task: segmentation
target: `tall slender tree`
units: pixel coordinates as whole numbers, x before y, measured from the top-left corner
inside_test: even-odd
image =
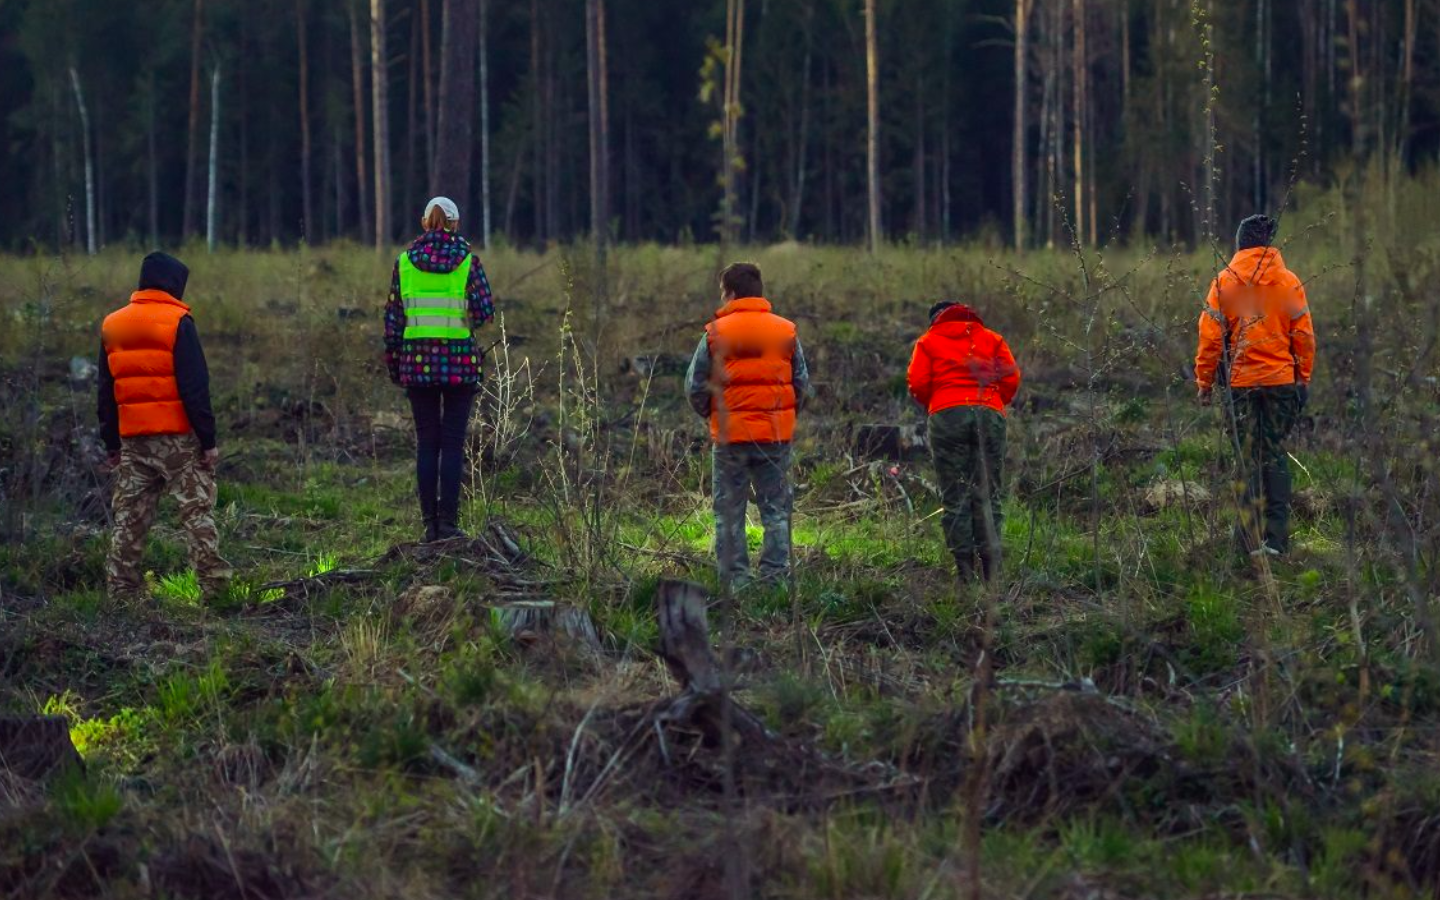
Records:
[[[315,225],[312,184],[312,140],[309,101],[309,66],[306,24],[305,0],[296,0],[295,5],[297,46],[298,50],[298,106],[301,143],[300,166],[303,219],[301,225],[302,237],[308,239]]]
[[[219,138],[221,68],[218,60],[212,69],[210,99],[211,99],[206,214],[206,242],[208,252],[213,253],[216,247],[218,232],[218,199]]]
[[[368,195],[369,168],[366,151],[366,116],[364,66],[361,32],[358,21],[357,4],[364,0],[347,0],[346,7],[349,27],[354,138],[354,159],[357,195],[356,214],[360,224],[361,240],[368,244],[373,240],[373,226]]]
[[[587,54],[591,207],[591,234],[599,264],[603,265],[609,216],[608,193],[609,149],[606,60],[604,26],[604,0],[586,0]]]
[[[390,200],[390,168],[387,53],[385,7],[385,0],[370,0],[372,94],[374,137],[374,195],[375,223],[374,238],[377,251],[384,252],[392,238]]]
[[[1012,222],[1014,246],[1018,251],[1026,246],[1026,135],[1027,131],[1026,106],[1028,87],[1028,13],[1031,0],[1015,0],[1014,33],[1014,96],[1011,175],[1012,183]]]
[[[482,248],[490,249],[492,227],[491,190],[489,66],[488,0],[480,0],[479,11],[479,31],[478,40],[480,115],[481,173]]]
[[[476,66],[477,0],[444,0],[442,15],[442,42],[439,84],[436,149],[430,187],[432,193],[453,196],[461,203],[468,203],[472,166],[474,121],[476,112],[475,93]]]
[[[91,257],[97,253],[95,166],[89,115],[77,69],[72,65],[69,69],[69,75],[81,127],[85,189],[86,251]]]
[[[877,31],[875,0],[864,0],[866,57],[867,111],[867,187],[868,209],[868,236],[869,248],[872,253],[876,252],[882,239],[881,222],[879,161],[880,151]]]
[[[194,0],[191,35],[191,62],[185,181],[183,192],[182,236],[187,238],[194,234],[195,199],[194,194],[198,154],[201,84],[201,51],[203,31],[203,0]]]

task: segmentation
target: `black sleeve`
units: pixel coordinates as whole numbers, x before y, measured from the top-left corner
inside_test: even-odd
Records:
[[[101,438],[109,452],[119,452],[121,445],[119,426],[118,407],[114,392],[114,380],[108,364],[108,355],[102,343],[97,362],[98,374],[97,409]]]
[[[196,327],[192,318],[187,316],[182,319],[177,332],[174,354],[175,373],[178,391],[188,419],[203,449],[208,450],[216,447],[216,431],[210,396],[208,369]]]

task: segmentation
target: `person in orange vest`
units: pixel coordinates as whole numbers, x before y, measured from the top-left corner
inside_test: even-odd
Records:
[[[789,478],[796,419],[811,393],[810,375],[794,323],[775,314],[765,297],[761,271],[755,264],[742,262],[730,265],[720,274],[721,305],[696,347],[686,377],[688,399],[696,414],[708,419],[713,446],[712,463],[717,565],[722,585],[732,589],[746,586],[751,578],[746,535],[746,511],[752,487],[764,531],[760,573],[765,580],[779,580],[789,572],[793,491]]]
[[[1242,549],[1252,554],[1281,555],[1288,552],[1291,480],[1285,441],[1298,420],[1308,399],[1316,346],[1313,324],[1302,280],[1287,268],[1279,250],[1271,246],[1279,223],[1265,214],[1244,218],[1237,231],[1236,252],[1224,270],[1213,280],[1198,323],[1199,337],[1195,368],[1199,403],[1210,406],[1217,382],[1226,388],[1225,414],[1240,454],[1245,486],[1237,537]]]
[[[217,450],[215,421],[211,407],[208,369],[190,307],[183,300],[189,270],[176,258],[156,251],[143,259],[138,288],[127,305],[104,318],[99,362],[98,413],[102,438],[108,450],[107,466],[114,471],[112,542],[106,564],[107,595],[120,602],[143,600],[147,594],[140,567],[145,541],[163,494],[175,497],[192,564],[204,597],[210,600],[223,593],[233,573],[218,551],[219,538],[215,519]]]
[[[986,328],[980,317],[968,306],[943,300],[930,308],[930,329],[916,342],[906,376],[910,394],[928,413],[927,436],[942,498],[942,526],[962,584],[975,580],[977,558],[981,575],[988,581],[997,578],[1000,567],[1004,459],[1006,443],[1006,411],[1019,389],[1021,374],[1005,338]]]

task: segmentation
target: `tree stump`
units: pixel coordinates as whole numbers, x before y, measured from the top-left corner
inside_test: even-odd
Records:
[[[708,593],[703,586],[688,581],[664,580],[658,585],[656,597],[657,614],[660,631],[660,653],[673,675],[685,690],[704,694],[719,691],[722,683],[720,668],[710,644],[707,613]]]
[[[0,766],[18,776],[30,779],[40,779],[59,769],[84,764],[70,738],[68,720],[61,716],[0,716]]]
[[[492,618],[499,629],[521,644],[534,644],[542,635],[561,636],[596,651],[601,650],[601,639],[594,621],[585,610],[552,601],[518,601],[491,607]]]

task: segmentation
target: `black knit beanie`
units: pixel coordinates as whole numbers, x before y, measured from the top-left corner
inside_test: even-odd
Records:
[[[957,306],[958,304],[953,301],[941,301],[934,304],[929,311],[929,320],[933,323],[936,318],[947,309]]]
[[[1243,219],[1238,228],[1236,236],[1236,250],[1240,251],[1257,247],[1265,247],[1270,246],[1278,227],[1276,220],[1266,214],[1256,214]]]

